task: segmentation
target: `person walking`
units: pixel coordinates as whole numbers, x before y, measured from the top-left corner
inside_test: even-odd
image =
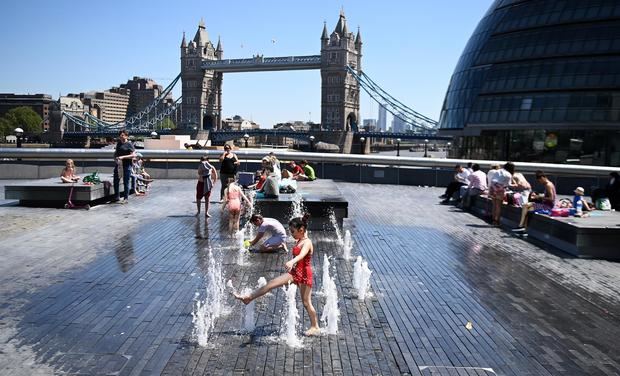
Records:
[[[219,158],[220,164],[220,178],[221,184],[220,197],[220,201],[224,201],[224,192],[227,187],[229,179],[232,178],[236,181],[237,169],[240,164],[240,162],[236,154],[232,153],[230,144],[224,144],[224,152]]]

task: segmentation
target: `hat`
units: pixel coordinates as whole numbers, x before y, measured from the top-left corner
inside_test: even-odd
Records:
[[[585,192],[584,188],[580,187],[577,187],[574,191],[575,194],[578,194],[583,195]]]

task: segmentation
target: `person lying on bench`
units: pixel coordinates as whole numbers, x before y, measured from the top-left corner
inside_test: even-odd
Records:
[[[287,238],[285,229],[278,220],[271,218],[265,218],[259,214],[253,214],[249,222],[258,227],[256,238],[250,241],[250,252],[275,252],[283,248],[287,253],[286,240]],[[268,232],[271,236],[266,240],[257,248],[253,248],[265,235]]]
[[[74,163],[72,159],[67,159],[65,166],[62,171],[60,177],[62,182],[65,183],[74,183],[79,181],[80,177],[76,175],[75,174],[75,167]]]

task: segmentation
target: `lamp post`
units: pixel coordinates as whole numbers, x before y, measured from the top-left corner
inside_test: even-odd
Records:
[[[446,158],[450,157],[449,156],[450,149],[451,145],[451,142],[447,142],[446,149]]]
[[[424,141],[424,157],[428,157],[427,148],[427,146],[429,141],[430,140],[426,139]]]
[[[157,132],[153,131],[150,133],[150,137],[153,139],[157,139],[158,135]]]
[[[397,155],[395,156],[399,157],[400,155],[400,147],[401,139],[399,138],[396,139],[397,147]]]
[[[24,132],[23,129],[18,127],[14,129],[14,132],[16,136],[16,146],[17,148],[21,148],[22,146],[22,136]]]
[[[311,152],[314,151],[314,144],[315,136],[311,135],[309,138],[310,144],[310,150]]]
[[[245,142],[245,148],[248,148],[248,141],[250,137],[249,134],[245,133],[243,136],[243,138]]]
[[[365,141],[366,141],[365,137],[360,137],[361,154],[365,154]]]

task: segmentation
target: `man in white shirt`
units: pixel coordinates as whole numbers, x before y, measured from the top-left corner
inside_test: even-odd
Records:
[[[445,199],[441,203],[445,204],[449,202],[452,197],[454,193],[458,192],[461,186],[465,186],[469,184],[468,177],[470,173],[460,165],[456,165],[455,170],[454,181],[449,184],[446,189],[445,194],[439,197]]]

